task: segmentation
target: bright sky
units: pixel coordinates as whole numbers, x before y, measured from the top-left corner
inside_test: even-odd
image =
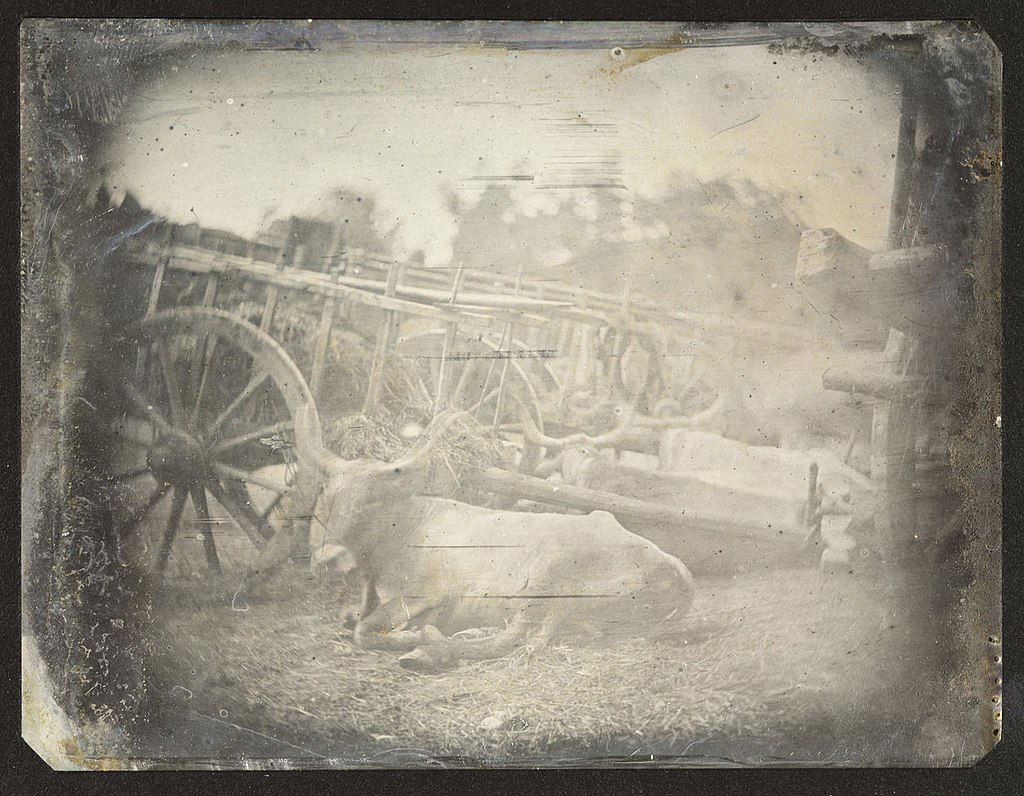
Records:
[[[107,150],[108,181],[135,194],[147,206],[178,221],[193,221],[250,235],[274,217],[322,211],[326,195],[340,188],[375,196],[382,230],[397,226],[398,255],[422,248],[429,263],[447,263],[459,219],[447,198],[452,191],[471,204],[485,183],[471,178],[487,175],[532,175],[534,180],[515,182],[518,213],[555,209],[568,197],[584,203],[587,190],[561,191],[544,188],[565,179],[565,163],[601,157],[621,171],[627,216],[629,195],[655,199],[679,181],[745,178],[783,198],[783,204],[810,226],[831,226],[868,247],[883,248],[892,186],[898,101],[894,91],[843,55],[771,54],[763,47],[693,48],[639,60],[633,53],[618,61],[611,50],[503,50],[448,45],[364,46],[336,52],[224,52],[170,68],[142,87]],[[602,125],[586,128],[565,124],[568,119]]]

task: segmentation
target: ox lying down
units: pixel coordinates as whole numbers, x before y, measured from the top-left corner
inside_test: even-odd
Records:
[[[346,462],[326,488],[318,504],[310,538],[313,567],[329,566],[335,558],[350,559],[363,579],[365,592],[352,637],[360,647],[401,652],[400,664],[420,672],[450,666],[460,661],[501,657],[522,644],[542,645],[554,637],[570,639],[653,635],[676,628],[693,601],[692,575],[679,560],[622,527],[611,514],[599,510],[584,516],[501,511],[415,494],[416,471],[422,469],[424,449],[400,463]],[[499,628],[482,638],[462,632],[480,628]]]

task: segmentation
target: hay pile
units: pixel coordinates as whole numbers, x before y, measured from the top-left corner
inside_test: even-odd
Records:
[[[325,444],[341,457],[348,459],[368,458],[380,461],[393,461],[406,453],[419,437],[427,421],[417,408],[408,406],[393,408],[384,404],[369,417],[359,414],[327,419],[324,423]],[[458,494],[468,500],[464,487],[466,471],[474,467],[503,465],[506,455],[500,442],[490,430],[468,415],[459,415],[451,425],[436,435],[428,459],[428,469],[425,482],[431,493],[454,496]]]
[[[200,628],[193,618],[170,621],[161,640],[172,645],[163,663],[174,667],[174,680],[196,694],[191,706],[327,756],[352,760],[354,754],[392,759],[398,750],[422,750],[424,755],[482,760],[526,760],[558,750],[567,755],[735,755],[738,742],[764,749],[769,737],[791,739],[826,715],[840,719],[877,692],[880,669],[891,664],[893,653],[861,586],[829,584],[813,571],[762,576],[760,581],[724,579],[704,582],[678,641],[638,640],[588,648],[556,645],[541,649],[522,648],[508,658],[474,663],[437,675],[417,675],[400,668],[392,655],[356,649],[340,627],[340,606],[316,596],[286,603],[271,601],[242,614],[219,608],[201,612]]]

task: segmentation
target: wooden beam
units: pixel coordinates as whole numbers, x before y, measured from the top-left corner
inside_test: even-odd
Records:
[[[870,250],[851,241],[834,229],[828,228],[806,230],[801,236],[797,258],[796,275],[800,281],[826,284],[841,283],[846,281],[867,269],[867,264],[872,254]]]
[[[822,378],[824,389],[864,395],[884,400],[891,400],[899,391],[913,385],[913,381],[888,373],[880,373],[876,371],[869,371],[829,370],[824,373]]]
[[[868,263],[868,269],[873,272],[887,272],[914,275],[926,275],[933,269],[945,263],[947,253],[945,248],[940,246],[919,246],[877,253],[871,256]]]

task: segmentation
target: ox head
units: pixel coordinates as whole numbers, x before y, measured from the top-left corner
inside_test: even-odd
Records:
[[[325,485],[316,510],[317,520],[310,532],[311,566],[317,571],[329,570],[344,573],[354,570],[359,563],[361,549],[369,542],[362,538],[362,532],[376,513],[392,510],[406,499],[422,490],[428,470],[430,454],[439,438],[463,412],[449,411],[438,415],[424,434],[412,428],[403,429],[403,436],[418,438],[408,453],[392,463],[366,459],[346,460],[332,456],[323,466]]]

